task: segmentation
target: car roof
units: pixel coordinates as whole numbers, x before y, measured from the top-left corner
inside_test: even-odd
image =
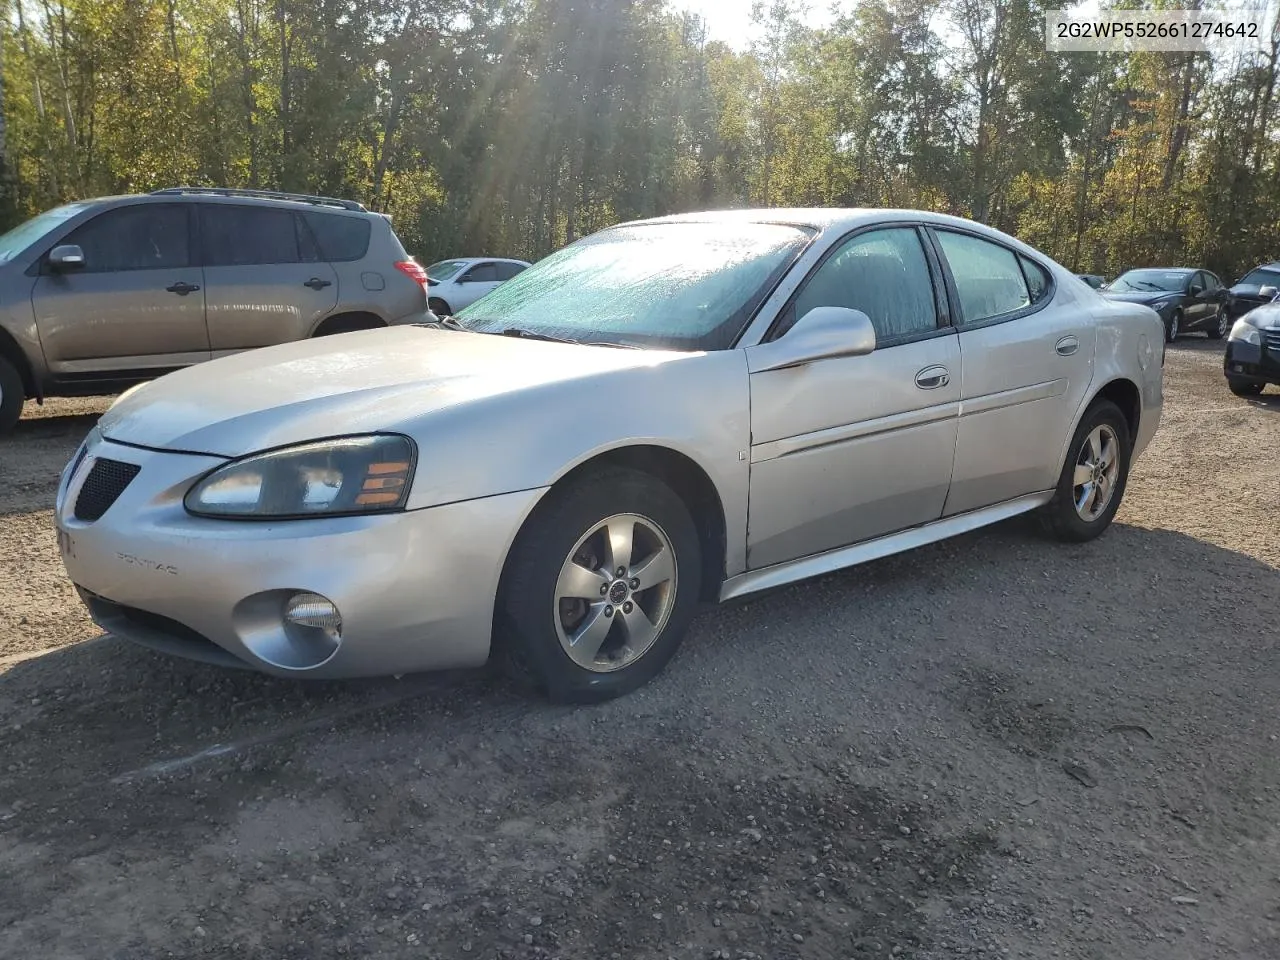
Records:
[[[529,265],[527,261],[520,260],[512,258],[496,257],[446,257],[442,259],[434,261],[430,264],[432,266],[443,263],[461,263],[466,264],[486,262],[503,263],[516,263],[525,265]]]
[[[233,193],[223,194],[204,193],[194,190],[187,192],[163,192],[140,194],[113,195],[91,198],[76,202],[88,205],[117,206],[147,203],[171,203],[175,201],[184,201],[205,204],[225,204],[261,206],[323,212],[360,217],[383,216],[372,211],[350,208],[328,203],[318,203],[301,199],[296,200],[285,197],[257,196]]]

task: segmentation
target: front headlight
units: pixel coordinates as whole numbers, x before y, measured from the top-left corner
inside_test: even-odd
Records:
[[[410,489],[416,454],[414,443],[401,435],[368,435],[320,441],[251,455],[213,470],[194,485],[184,499],[184,505],[191,514],[230,519],[294,519],[310,517],[389,512],[402,509]]]
[[[1261,345],[1261,330],[1242,319],[1238,319],[1234,324],[1229,334],[1228,340],[1257,345]]]
[[[1174,307],[1177,302],[1177,298],[1170,298],[1155,302],[1152,306],[1158,313],[1163,313]]]

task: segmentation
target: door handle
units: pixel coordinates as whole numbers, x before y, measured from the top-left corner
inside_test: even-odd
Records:
[[[949,372],[944,366],[930,366],[916,373],[915,382],[919,388],[929,390],[945,386],[950,382]]]
[[[185,296],[190,293],[200,290],[200,285],[189,284],[184,281],[180,281],[165,287],[168,292],[176,293],[181,296]]]
[[[1055,347],[1055,351],[1061,356],[1071,356],[1078,350],[1080,343],[1077,337],[1070,335],[1062,338],[1058,341]]]
[[[331,285],[331,281],[325,280],[317,277],[313,277],[303,284],[314,290],[319,290]]]

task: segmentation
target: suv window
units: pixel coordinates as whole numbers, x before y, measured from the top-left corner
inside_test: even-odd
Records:
[[[149,269],[170,269],[190,266],[190,236],[188,206],[181,204],[138,204],[107,210],[75,230],[61,242],[80,246],[85,256],[84,272],[97,273]]]
[[[491,262],[478,265],[474,267],[460,278],[460,282],[492,282],[498,280],[495,264]]]
[[[359,260],[366,255],[370,242],[371,228],[369,219],[316,212],[308,212],[303,215],[317,242],[321,259],[335,262]]]
[[[933,283],[918,233],[913,226],[875,230],[857,235],[838,247],[806,282],[795,302],[792,323],[815,307],[832,306],[861,310],[870,317],[879,340],[890,340],[937,329],[937,313]]]
[[[525,269],[524,264],[509,262],[501,262],[496,265],[496,277],[498,281],[505,281],[513,278]]]
[[[292,211],[272,208],[209,203],[200,205],[201,235],[205,265],[213,266],[297,263],[301,261],[298,224]]]
[[[1032,299],[1017,257],[1011,250],[997,244],[966,234],[937,230],[936,234],[951,269],[959,297],[963,322],[974,323],[1017,311],[1031,305]]]

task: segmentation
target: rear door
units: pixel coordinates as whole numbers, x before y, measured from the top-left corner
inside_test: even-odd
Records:
[[[1056,298],[1052,273],[1032,259],[989,238],[951,229],[933,228],[939,250],[949,270],[948,288],[959,313],[959,344],[964,361],[955,467],[944,514],[953,515],[1053,488],[1061,470],[1060,455],[1091,383],[1096,340],[1092,317],[1084,307],[1067,296]]]
[[[204,269],[210,350],[214,357],[305,338],[336,307],[338,293],[337,274],[329,264],[321,260],[315,238],[300,214],[291,208],[205,201],[198,206]]]
[[[117,375],[157,373],[210,358],[205,318],[205,281],[194,257],[190,204],[176,203],[140,203],[107,210],[81,225],[58,242],[81,246],[86,261],[81,269],[54,274],[45,264],[32,289],[32,306],[43,349],[52,374],[59,379],[94,379]]]
[[[457,302],[450,302],[455,312],[473,303],[497,287],[500,283],[496,263],[492,261],[484,261],[474,265],[465,271],[456,281],[456,292],[453,296]]]

